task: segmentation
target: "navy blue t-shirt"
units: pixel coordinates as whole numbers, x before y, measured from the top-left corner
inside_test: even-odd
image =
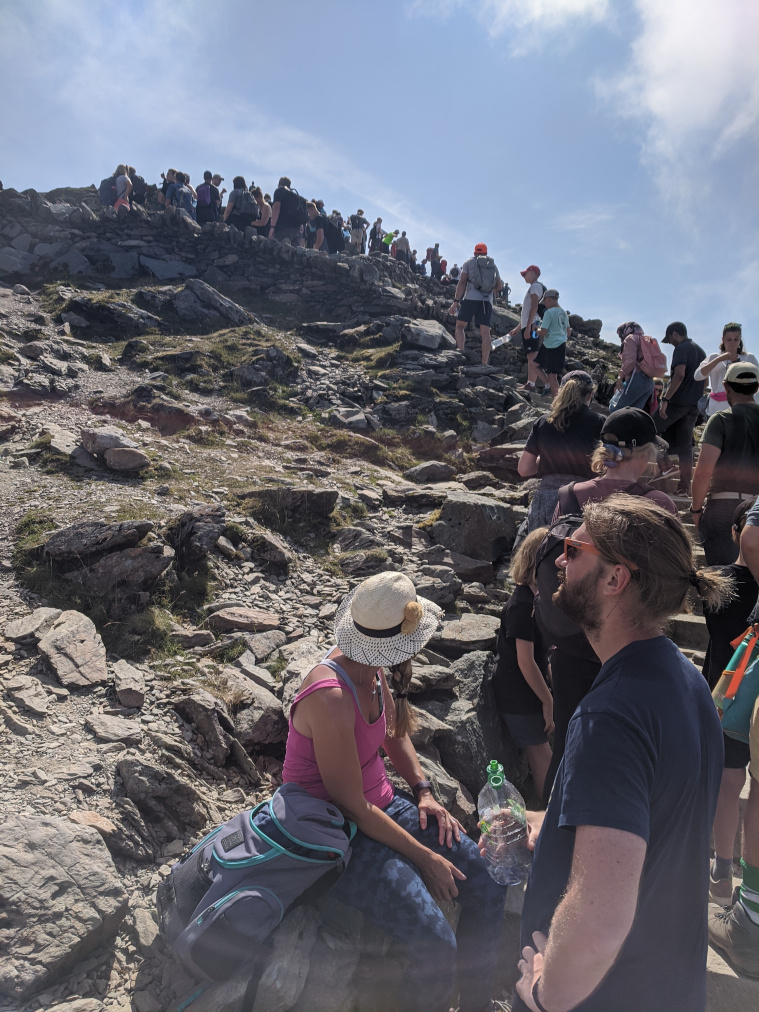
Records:
[[[614,964],[595,992],[576,1008],[577,1012],[634,1012],[657,1009],[673,1012],[698,1012],[705,1008],[708,882],[710,835],[723,768],[722,728],[705,679],[668,638],[663,636],[630,644],[607,661],[570,721],[566,744],[534,855],[522,916],[522,945],[532,944],[533,931],[549,932],[552,917],[567,887],[571,869],[576,826],[589,825],[631,832],[648,842],[634,924]]]

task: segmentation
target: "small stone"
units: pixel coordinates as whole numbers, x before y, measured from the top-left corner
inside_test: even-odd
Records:
[[[225,536],[220,536],[216,543],[216,547],[226,558],[235,558],[237,551],[234,545]]]
[[[108,742],[117,742],[129,747],[138,745],[142,737],[142,731],[138,723],[118,717],[109,716],[102,714],[92,713],[85,718],[85,723],[98,739]]]
[[[118,660],[114,666],[114,687],[120,703],[124,706],[130,708],[141,708],[145,701],[145,680],[143,674],[124,660]]]
[[[139,472],[150,466],[150,458],[142,450],[123,447],[115,447],[105,451],[105,462],[108,468],[115,471],[124,473]]]

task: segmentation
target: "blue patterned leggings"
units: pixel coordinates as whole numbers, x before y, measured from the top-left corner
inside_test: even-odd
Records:
[[[400,1009],[410,1012],[447,1012],[455,977],[458,972],[461,1012],[479,1012],[490,1007],[491,986],[497,958],[506,889],[492,880],[475,842],[465,835],[450,849],[438,843],[438,822],[430,818],[427,830],[420,830],[418,809],[409,796],[397,792],[385,813],[417,840],[448,859],[467,876],[466,881],[457,881],[461,911],[456,934],[426,887],[415,866],[397,852],[359,832],[354,839],[352,855],[346,872],[330,892],[331,896],[359,910],[380,928],[406,945],[409,959]]]

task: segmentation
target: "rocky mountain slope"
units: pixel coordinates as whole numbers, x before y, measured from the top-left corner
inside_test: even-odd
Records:
[[[153,915],[155,887],[177,856],[209,826],[266,796],[279,784],[289,706],[304,674],[326,649],[338,603],[353,584],[380,569],[400,569],[447,612],[440,629],[416,665],[410,692],[421,723],[414,742],[440,797],[471,830],[484,762],[496,756],[529,797],[531,785],[498,721],[489,686],[498,616],[509,591],[506,568],[515,530],[526,511],[531,486],[516,477],[516,458],[530,428],[547,404],[516,391],[523,370],[515,348],[506,344],[484,368],[475,347],[457,352],[447,314],[451,293],[384,257],[329,257],[168,213],[102,214],[87,191],[67,190],[58,204],[32,191],[0,193],[0,732],[4,759],[0,773],[0,1011],[95,1012],[104,1008],[150,1012],[176,1008],[195,988],[163,948]],[[402,974],[403,956],[360,917],[328,900],[291,914],[278,930],[256,1009],[389,1009]],[[600,322],[571,318],[570,366],[589,368],[607,396],[616,350],[599,340]],[[197,999],[192,1009],[239,1010],[247,980],[236,980]],[[678,620],[676,635],[686,649],[704,646],[699,616]],[[517,894],[503,928],[506,949],[515,948]],[[500,993],[508,994],[515,960],[506,960]],[[513,327],[510,311],[498,309],[495,330]]]

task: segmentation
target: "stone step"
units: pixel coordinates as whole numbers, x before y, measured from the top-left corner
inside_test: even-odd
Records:
[[[676,616],[669,621],[668,636],[681,648],[704,651],[708,648],[709,636],[704,617],[700,615],[687,614]]]

